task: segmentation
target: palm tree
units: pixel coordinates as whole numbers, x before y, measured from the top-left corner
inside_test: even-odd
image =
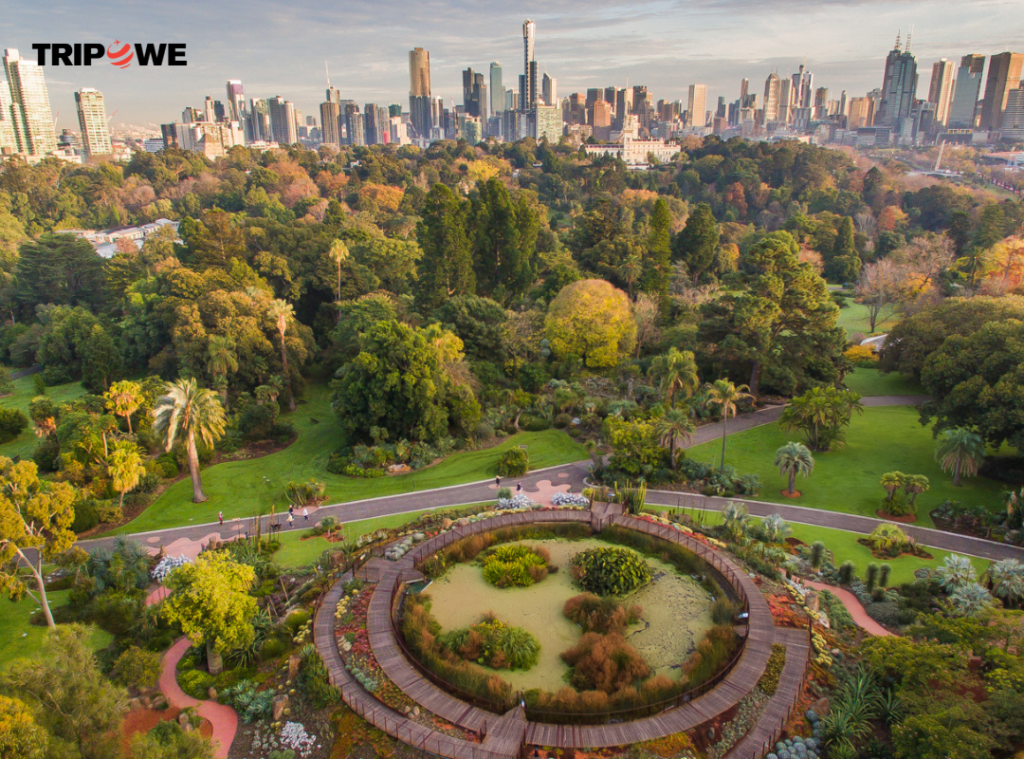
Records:
[[[202,490],[196,441],[197,434],[210,448],[223,434],[226,422],[223,408],[216,394],[211,390],[198,387],[195,379],[189,378],[166,384],[166,394],[158,400],[153,410],[154,430],[165,437],[165,450],[170,451],[179,436],[186,439],[188,461],[193,487],[193,501],[198,504],[208,499]]]
[[[641,256],[637,254],[632,254],[623,260],[617,269],[617,273],[627,284],[629,300],[633,300],[633,284],[643,275],[643,262]]]
[[[935,457],[944,472],[953,471],[953,486],[957,487],[961,486],[961,475],[973,476],[978,473],[981,462],[986,454],[982,438],[978,435],[964,428],[952,428],[944,431],[939,444],[936,449]]]
[[[792,534],[792,530],[788,523],[778,514],[773,514],[763,518],[760,528],[762,538],[765,543],[780,543],[784,541],[786,537]]]
[[[658,436],[660,445],[669,447],[672,470],[675,470],[677,465],[677,455],[682,446],[689,442],[695,428],[686,410],[677,408],[670,408],[655,422],[655,432]]]
[[[887,492],[886,502],[892,502],[896,491],[902,487],[906,478],[904,474],[898,471],[894,471],[883,474],[881,480],[881,485]]]
[[[959,617],[978,616],[994,606],[994,599],[987,589],[975,582],[970,582],[957,587],[950,599],[950,606],[953,615]]]
[[[788,494],[795,494],[795,479],[798,474],[807,478],[814,468],[814,459],[809,449],[803,444],[796,442],[788,442],[776,451],[774,465],[778,467],[781,475],[788,476]]]
[[[971,561],[967,557],[957,554],[950,554],[945,557],[943,566],[938,568],[937,573],[940,585],[946,592],[952,592],[961,586],[976,581],[976,571]]]
[[[271,302],[268,312],[276,321],[276,325],[280,336],[282,365],[283,367],[282,376],[287,392],[289,411],[295,411],[294,395],[292,391],[286,351],[285,336],[289,320],[294,319],[294,311],[292,306],[284,300],[276,299]]]
[[[213,334],[209,339],[207,365],[208,369],[215,378],[215,383],[219,388],[220,395],[222,404],[227,408],[227,374],[236,372],[239,366],[235,349],[236,345],[232,338]]]
[[[119,507],[123,509],[124,493],[135,488],[146,471],[137,445],[127,440],[114,442],[107,460],[107,465],[113,487],[119,494]]]
[[[328,252],[329,256],[336,266],[337,281],[336,284],[336,306],[341,300],[342,269],[344,262],[348,260],[349,256],[349,251],[345,243],[341,240],[336,239],[332,242]],[[340,321],[340,310],[336,309],[336,321]]]
[[[904,478],[903,488],[905,492],[909,497],[909,504],[912,509],[915,505],[916,497],[920,494],[926,492],[930,489],[930,481],[925,475],[910,475]]]
[[[726,379],[719,379],[707,387],[707,397],[708,403],[719,408],[722,421],[722,448],[720,472],[724,471],[727,428],[728,418],[736,416],[738,403],[745,398],[751,398],[748,385],[741,385],[737,386],[732,382]]]
[[[659,381],[662,393],[668,404],[673,405],[675,394],[678,390],[686,399],[690,399],[699,387],[699,378],[694,354],[690,351],[680,351],[672,346],[667,354],[654,358],[648,372],[648,376]]]
[[[138,410],[142,403],[142,387],[140,383],[129,381],[120,381],[112,384],[104,394],[107,409],[119,416],[123,416],[127,422],[129,433],[133,433],[131,415]]]
[[[1004,601],[1008,605],[1016,606],[1024,597],[1024,566],[1018,560],[1010,558],[994,562],[990,566],[988,572],[993,594]]]

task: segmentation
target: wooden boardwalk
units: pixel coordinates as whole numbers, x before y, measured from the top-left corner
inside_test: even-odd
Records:
[[[346,671],[336,647],[333,615],[342,591],[340,582],[330,590],[316,617],[315,635],[318,649],[347,704],[382,730],[414,746],[454,759],[514,759],[524,745],[587,748],[611,747],[638,743],[690,730],[729,710],[753,689],[763,673],[777,633],[767,603],[752,580],[724,556],[683,533],[658,524],[614,514],[601,514],[599,520],[676,542],[700,556],[745,605],[750,615],[741,657],[713,689],[693,699],[649,717],[618,723],[593,726],[565,725],[528,721],[519,707],[502,716],[457,699],[431,682],[403,653],[397,641],[393,620],[394,605],[402,585],[417,576],[414,563],[473,533],[540,522],[591,522],[589,511],[553,510],[508,515],[460,526],[421,543],[398,562],[374,561],[364,574],[378,580],[368,610],[368,631],[372,652],[387,676],[405,693],[430,712],[458,726],[484,737],[482,743],[458,740],[423,727],[386,708],[357,684]],[[787,656],[786,672],[799,658]]]

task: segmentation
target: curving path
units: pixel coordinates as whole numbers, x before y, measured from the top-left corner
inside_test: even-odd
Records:
[[[853,593],[842,588],[801,578],[799,582],[803,585],[820,590],[826,590],[838,597],[850,613],[855,623],[871,635],[882,637],[894,635],[869,616],[863,606]]]
[[[181,709],[197,707],[197,713],[210,722],[213,728],[212,739],[217,759],[226,759],[237,730],[238,721],[236,713],[232,708],[210,700],[199,701],[185,693],[178,684],[176,678],[176,668],[179,661],[191,645],[187,638],[182,637],[164,654],[162,671],[159,680],[159,687],[171,706]]]

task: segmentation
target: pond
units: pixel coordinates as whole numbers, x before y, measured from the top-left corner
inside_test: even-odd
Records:
[[[540,545],[547,549],[559,571],[531,587],[499,589],[485,582],[480,566],[474,563],[456,564],[424,591],[432,598],[432,614],[444,630],[470,626],[489,610],[501,621],[527,630],[537,638],[541,646],[538,664],[527,671],[498,671],[515,689],[528,690],[534,688],[556,691],[565,686],[569,668],[560,660],[560,654],[574,645],[581,634],[580,628],[561,614],[565,601],[581,592],[573,583],[569,572],[571,556],[586,549],[611,545],[597,538],[572,541],[557,539],[520,541],[527,545]],[[672,565],[645,557],[652,573],[652,583],[619,600],[643,607],[642,621],[627,630],[626,637],[656,673],[676,679],[680,676],[680,667],[712,625],[710,610],[713,598],[700,584],[688,576],[680,575]]]

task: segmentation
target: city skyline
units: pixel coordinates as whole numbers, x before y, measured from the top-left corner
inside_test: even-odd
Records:
[[[453,6],[452,14],[427,16],[424,10],[406,9],[391,15],[384,4],[344,3],[339,10],[315,4],[296,19],[269,3],[247,5],[244,26],[238,23],[236,8],[205,8],[185,16],[158,6],[133,18],[128,29],[119,9],[107,2],[86,3],[96,12],[83,21],[80,4],[73,23],[48,9],[16,7],[10,20],[0,22],[4,47],[18,48],[28,58],[33,41],[105,41],[114,28],[121,39],[187,42],[189,67],[119,70],[102,62],[90,68],[46,67],[45,72],[58,129],[78,127],[72,92],[89,86],[104,92],[109,110],[119,109],[117,124],[155,125],[173,119],[185,103],[200,107],[206,94],[220,100],[226,79],[241,79],[248,97],[289,99],[302,114],[318,116],[326,83],[323,67],[326,58],[341,97],[363,102],[408,104],[408,51],[418,46],[430,50],[433,95],[459,102],[465,68],[486,72],[491,61],[500,61],[508,72],[523,55],[522,18],[531,16],[537,23],[536,57],[542,74],[557,78],[560,96],[608,85],[645,84],[660,99],[686,101],[690,83],[706,83],[709,106],[723,95],[729,103],[737,97],[742,77],[761,82],[770,70],[794,71],[804,60],[818,83],[836,94],[845,88],[852,98],[880,85],[881,65],[897,30],[906,35],[914,25],[913,48],[923,80],[936,60],[1019,49],[1024,23],[1007,0],[983,0],[966,9],[956,4],[834,2],[816,6],[790,0],[749,7],[744,0],[723,3],[688,5],[685,11],[673,3],[650,3],[635,7],[609,2],[563,5],[557,13],[532,2],[511,10],[484,2],[479,13],[467,14]],[[277,50],[300,49],[303,55],[267,55],[255,41],[274,38]],[[745,58],[731,56],[738,50],[750,51]],[[802,24],[788,23],[797,12]]]

